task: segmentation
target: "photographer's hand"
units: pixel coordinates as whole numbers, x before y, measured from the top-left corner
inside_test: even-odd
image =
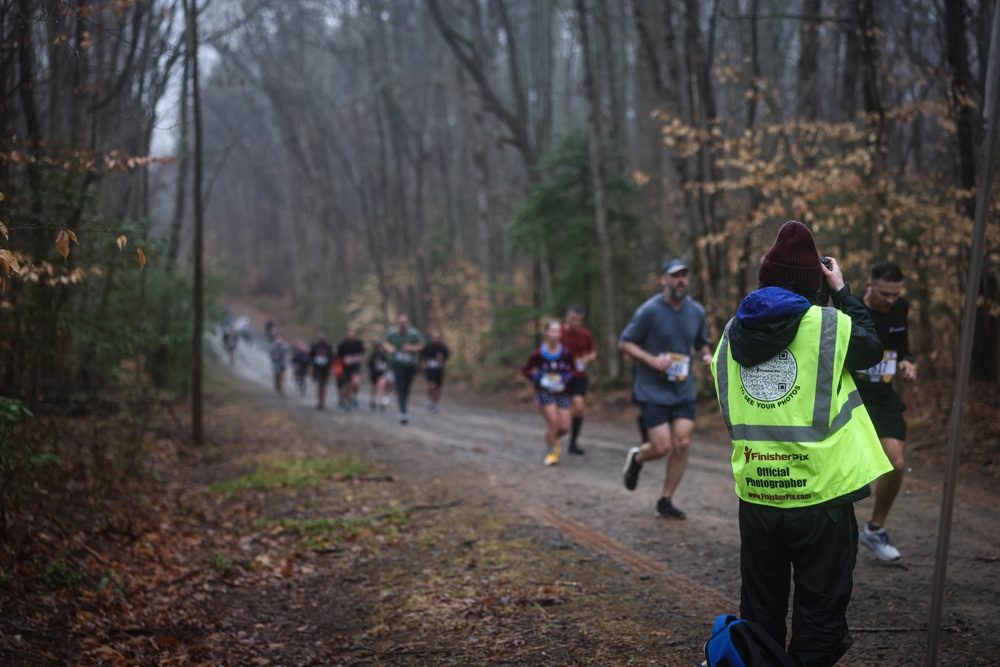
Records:
[[[820,265],[832,294],[836,294],[843,288],[846,283],[843,277],[842,271],[836,259],[832,257],[827,257],[830,261],[830,268],[827,268],[821,261]]]

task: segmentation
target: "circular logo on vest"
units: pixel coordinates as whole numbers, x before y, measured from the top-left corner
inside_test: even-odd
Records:
[[[788,394],[794,387],[797,374],[797,363],[791,352],[786,349],[766,361],[751,367],[741,367],[740,373],[743,386],[747,394],[757,400],[766,402],[779,400]]]

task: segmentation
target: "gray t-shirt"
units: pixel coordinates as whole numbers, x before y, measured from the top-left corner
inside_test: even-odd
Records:
[[[694,400],[696,395],[692,372],[695,361],[692,357],[692,350],[700,349],[709,344],[706,316],[704,308],[688,296],[678,309],[670,305],[661,292],[647,300],[635,312],[630,322],[621,333],[619,340],[635,343],[646,352],[655,355],[668,354],[672,356],[672,364],[667,373],[661,373],[641,362],[637,362],[634,384],[634,393],[636,401],[658,405],[671,406]]]

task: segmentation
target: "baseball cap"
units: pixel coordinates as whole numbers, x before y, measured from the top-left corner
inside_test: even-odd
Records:
[[[673,274],[683,270],[688,270],[687,265],[680,259],[676,258],[668,261],[662,266],[662,274]]]

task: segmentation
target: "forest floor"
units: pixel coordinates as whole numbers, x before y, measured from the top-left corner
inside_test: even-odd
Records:
[[[81,488],[10,514],[0,554],[0,663],[7,665],[697,665],[716,614],[739,611],[739,538],[726,435],[713,404],[700,405],[690,464],[675,501],[689,516],[684,522],[661,520],[652,511],[664,473],[662,465],[646,465],[636,492],[621,487],[623,455],[636,442],[635,411],[624,393],[593,400],[581,439],[587,455],[563,458],[557,468],[543,468],[542,423],[525,385],[490,393],[449,381],[440,414],[425,411],[422,380],[416,381],[409,425],[398,424],[394,409],[370,412],[364,394],[360,411],[316,410],[313,395],[275,394],[262,348],[243,346],[234,365],[214,367],[206,411],[207,445],[196,448],[185,439],[191,422],[185,406],[173,406],[149,426],[148,474],[118,488]],[[856,644],[840,665],[925,665],[947,425],[938,396],[913,391],[911,403],[911,466],[891,518],[892,536],[904,555],[899,563],[883,565],[861,548],[849,618]],[[977,389],[971,402],[950,542],[939,665],[995,665],[1000,644],[1000,566],[996,394]],[[870,499],[857,504],[859,521],[870,511]]]

